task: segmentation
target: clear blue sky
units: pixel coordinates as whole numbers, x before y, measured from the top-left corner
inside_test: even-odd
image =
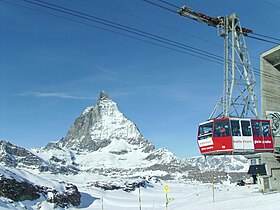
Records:
[[[188,157],[199,155],[196,140],[197,124],[207,119],[221,94],[223,86],[223,66],[209,61],[108,31],[112,30],[127,34],[129,33],[45,9],[37,7],[21,0],[0,0],[0,111],[0,139],[6,139],[13,143],[27,148],[44,146],[50,141],[59,139],[64,136],[73,122],[87,106],[94,105],[101,90],[105,90],[118,105],[119,109],[138,126],[143,135],[157,147],[165,147],[180,157]],[[217,36],[216,29],[189,19],[184,18],[140,0],[45,0],[56,4],[160,36],[219,55],[223,57],[223,39]],[[202,0],[198,1],[170,0],[173,4],[181,6],[187,3],[195,10],[211,16],[222,16],[237,12],[240,18],[242,26],[251,29],[257,33],[280,38],[280,4],[278,0],[228,0]],[[257,41],[247,38],[247,43],[253,66],[259,69],[259,55],[276,45]],[[64,19],[48,14],[41,11],[63,16]],[[64,18],[70,18],[84,23],[73,22]],[[16,3],[24,7],[13,5],[6,2]],[[138,38],[145,39],[136,35],[131,35]],[[97,28],[92,25],[104,28]]]

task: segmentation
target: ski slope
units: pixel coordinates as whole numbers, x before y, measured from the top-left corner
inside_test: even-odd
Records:
[[[102,190],[91,185],[91,181],[95,181],[102,178],[104,182],[112,182],[112,179],[106,181],[106,177],[90,177],[86,174],[82,174],[74,176],[67,176],[59,177],[49,174],[48,179],[54,183],[59,179],[67,180],[77,185],[82,196],[81,203],[78,207],[71,207],[68,209],[78,209],[91,210],[98,209],[102,210],[102,205],[104,210],[135,210],[140,209],[140,204],[142,210],[153,210],[166,209],[166,195],[163,188],[166,184],[171,188],[167,196],[169,200],[168,210],[184,210],[188,209],[195,210],[223,210],[227,209],[234,210],[240,210],[244,209],[249,210],[274,210],[279,209],[278,203],[280,198],[280,193],[275,192],[267,194],[262,194],[259,190],[257,185],[238,186],[227,183],[214,185],[214,196],[213,193],[213,187],[211,183],[205,184],[194,182],[187,182],[183,183],[178,181],[166,182],[163,181],[159,182],[152,181],[144,188],[137,189],[131,192],[126,192],[122,190]],[[30,209],[28,210],[38,209],[45,210],[54,209],[53,204],[46,202],[43,198],[33,201],[13,202],[0,196],[0,209]],[[126,180],[115,180],[114,183],[120,183]],[[26,178],[34,179],[34,176]],[[139,203],[139,194],[141,201]],[[57,207],[59,210],[63,208]]]
[[[224,209],[239,210],[243,209],[250,210],[259,210],[268,209],[274,210],[279,209],[278,203],[280,198],[280,193],[267,194],[263,195],[255,186],[243,186],[241,187],[233,185],[216,185],[214,192],[214,203],[213,200],[213,189],[211,184],[185,183],[187,184],[169,183],[168,184],[170,188],[170,193],[168,193],[168,198],[171,198],[168,205],[168,210],[185,210],[189,209],[194,210],[226,210]],[[140,209],[139,198],[139,191],[137,190],[131,193],[119,192],[99,192],[98,196],[103,198],[103,205],[104,209],[113,210],[125,210]],[[155,185],[154,188],[141,189],[140,193],[141,197],[141,207],[143,210],[166,209],[164,187],[164,185]],[[102,205],[102,201],[98,199],[87,209],[101,209]]]

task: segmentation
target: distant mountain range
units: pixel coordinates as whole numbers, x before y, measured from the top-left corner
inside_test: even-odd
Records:
[[[136,125],[127,118],[119,110],[116,103],[110,99],[106,93],[102,91],[96,105],[86,108],[74,122],[67,133],[65,137],[56,142],[51,142],[43,148],[30,149],[30,150],[14,145],[7,141],[0,141],[0,186],[5,187],[8,179],[13,183],[25,183],[30,186],[30,190],[34,195],[27,198],[38,199],[38,197],[43,197],[50,202],[55,203],[61,206],[63,202],[68,205],[77,205],[79,198],[77,194],[78,189],[75,183],[64,183],[63,186],[64,191],[59,192],[57,189],[65,180],[58,181],[54,184],[48,177],[62,176],[75,182],[76,178],[85,175],[98,177],[101,179],[90,183],[96,186],[102,187],[107,186],[109,188],[113,186],[107,183],[100,184],[105,176],[107,181],[115,179],[124,180],[133,180],[137,178],[138,182],[132,181],[133,184],[129,184],[131,191],[140,184],[144,186],[143,180],[151,179],[162,180],[188,180],[206,182],[210,182],[211,174],[214,174],[217,182],[228,180],[235,181],[237,178],[244,177],[249,166],[247,159],[242,156],[216,156],[204,158],[205,157],[196,157],[184,160],[177,157],[171,152],[163,148],[156,149],[156,146],[150,143],[140,132]],[[9,188],[5,191],[0,191],[0,196],[6,197],[13,200],[18,200],[25,199],[25,195],[17,198],[12,197]],[[70,189],[75,198],[73,202],[69,200],[65,201],[65,196]],[[47,197],[48,191],[52,191],[56,196],[57,199]],[[127,189],[127,182],[122,189]],[[28,181],[25,176],[29,177]],[[47,185],[51,183],[51,187]]]

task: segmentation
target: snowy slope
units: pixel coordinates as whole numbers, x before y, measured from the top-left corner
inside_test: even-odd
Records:
[[[43,205],[47,206],[47,209],[52,209],[56,206],[63,208],[70,206],[76,206],[80,204],[81,196],[77,188],[74,184],[58,179],[58,177],[50,179],[48,175],[52,174],[48,172],[46,174],[38,171],[39,170],[24,169],[20,169],[4,166],[0,163],[0,209],[6,208],[11,209],[40,209],[39,207]]]
[[[83,173],[76,175],[63,175],[58,177],[53,174],[46,174],[36,175],[25,172],[21,175],[25,175],[28,179],[36,181],[37,184],[41,184],[58,185],[59,187],[59,180],[65,180],[67,182],[71,182],[78,186],[82,196],[81,203],[78,207],[71,206],[67,209],[82,209],[86,210],[97,209],[101,209],[114,210],[128,210],[139,209],[139,204],[144,210],[165,209],[165,199],[166,195],[163,189],[166,184],[170,187],[170,191],[167,196],[170,200],[168,206],[168,210],[183,210],[187,209],[198,210],[204,209],[215,210],[222,210],[227,209],[236,210],[240,210],[244,209],[249,210],[275,210],[279,208],[278,203],[280,197],[279,193],[266,194],[264,195],[257,189],[258,185],[252,185],[240,187],[226,182],[222,184],[214,184],[214,203],[213,200],[212,184],[202,184],[197,182],[167,181],[158,182],[151,180],[147,186],[140,188],[140,195],[138,190],[130,192],[126,192],[122,190],[103,190],[91,184],[96,180],[100,180],[104,182],[112,182],[112,180],[107,178]],[[29,201],[15,202],[0,196],[0,209],[36,209],[47,210],[54,209],[54,205],[45,201],[41,198],[33,201]],[[120,184],[126,180],[114,180],[116,185]],[[139,202],[139,194],[141,198],[141,205]],[[65,209],[58,206],[56,209]]]

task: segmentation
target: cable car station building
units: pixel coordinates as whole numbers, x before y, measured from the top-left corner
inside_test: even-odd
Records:
[[[250,160],[251,164],[248,173],[255,178],[258,176],[260,177],[260,185],[263,191],[266,192],[274,190],[280,191],[280,45],[276,47],[265,52],[261,54],[260,58],[261,78],[261,99],[262,119],[269,119],[274,139],[274,153],[260,153],[252,155],[245,156]]]
[[[273,135],[274,135],[274,148],[276,152],[280,153],[280,45],[260,55],[261,75],[261,101],[262,115],[262,119],[269,119],[271,123]]]

